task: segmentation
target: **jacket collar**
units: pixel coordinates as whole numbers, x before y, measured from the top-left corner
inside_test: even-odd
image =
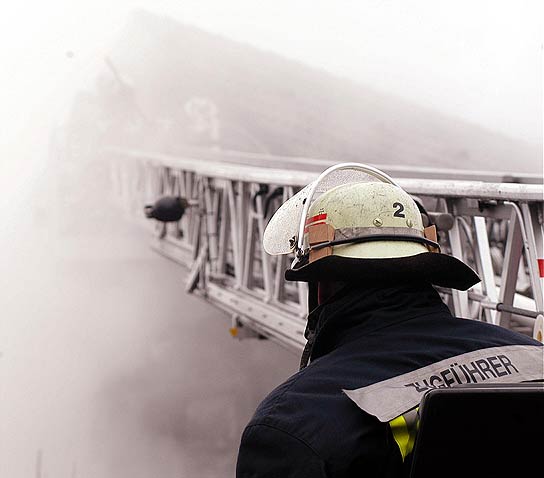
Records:
[[[315,334],[310,360],[314,360],[330,352],[340,346],[377,330],[385,328],[391,325],[434,312],[444,312],[451,315],[449,310],[440,297],[437,291],[429,284],[416,284],[382,288],[361,288],[361,286],[353,285],[345,288],[312,311],[308,318],[308,330],[313,330]]]

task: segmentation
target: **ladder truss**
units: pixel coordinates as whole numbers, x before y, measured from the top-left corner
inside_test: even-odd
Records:
[[[149,222],[152,235],[152,248],[187,268],[186,292],[196,293],[232,316],[231,334],[237,338],[250,337],[269,338],[294,351],[300,351],[305,343],[304,332],[307,310],[306,283],[291,283],[284,280],[284,273],[292,257],[267,255],[263,250],[261,240],[268,220],[282,203],[318,176],[320,171],[300,166],[294,159],[292,169],[270,167],[275,162],[258,159],[257,166],[234,160],[231,155],[223,161],[186,156],[176,157],[153,153],[113,150],[106,153],[111,168],[113,183],[128,212],[142,216],[144,206],[163,196],[181,196],[190,203],[179,224]],[[454,315],[507,327],[542,340],[544,255],[543,230],[543,185],[534,180],[521,183],[489,182],[477,178],[460,180],[453,178],[436,179],[405,177],[398,168],[393,173],[399,185],[422,201],[437,225],[442,251],[461,259],[477,271],[483,281],[467,291],[437,288]]]

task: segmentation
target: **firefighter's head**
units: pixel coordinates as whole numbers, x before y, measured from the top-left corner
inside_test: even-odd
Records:
[[[371,285],[390,285],[402,283],[425,282],[444,287],[466,290],[480,280],[472,269],[456,258],[441,253],[434,226],[424,227],[422,219],[422,205],[418,205],[413,198],[384,173],[367,165],[355,163],[343,163],[327,169],[318,178],[281,206],[271,219],[265,231],[263,242],[265,250],[270,254],[295,253],[295,259],[285,274],[287,280],[314,283],[357,283]],[[322,287],[333,292],[337,287]]]

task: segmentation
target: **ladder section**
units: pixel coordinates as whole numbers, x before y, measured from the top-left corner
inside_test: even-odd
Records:
[[[269,338],[294,351],[300,351],[305,343],[303,334],[307,312],[306,283],[291,283],[282,279],[291,257],[267,255],[262,247],[262,238],[267,222],[279,206],[317,176],[319,172],[303,169],[280,169],[261,164],[257,166],[232,161],[231,156],[223,161],[182,156],[176,157],[157,154],[116,151],[108,153],[115,188],[129,213],[143,216],[143,207],[164,196],[180,196],[187,200],[188,207],[181,220],[175,223],[150,222],[153,249],[188,268],[186,292],[196,293],[232,316],[232,336]],[[437,226],[442,252],[456,256],[477,271],[483,281],[466,292],[440,288],[439,292],[455,315],[500,325],[542,339],[544,255],[543,232],[543,184],[494,183],[472,180],[395,178],[403,188],[422,202]]]

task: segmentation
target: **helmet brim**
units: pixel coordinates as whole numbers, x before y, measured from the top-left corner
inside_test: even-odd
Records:
[[[288,269],[285,273],[285,279],[289,281],[315,282],[322,281],[338,281],[368,283],[370,285],[389,285],[405,283],[412,283],[417,281],[430,283],[437,286],[465,291],[482,280],[473,269],[455,257],[440,253],[425,252],[420,254],[405,257],[372,259],[343,257],[334,255],[328,256],[311,263],[303,264],[299,267],[294,269]]]

